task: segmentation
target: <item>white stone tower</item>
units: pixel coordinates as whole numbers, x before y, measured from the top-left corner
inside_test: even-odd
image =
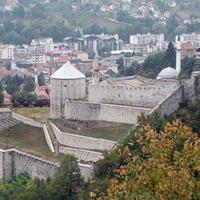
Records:
[[[179,75],[181,71],[181,42],[178,35],[177,37],[176,35],[176,70]]]
[[[50,97],[50,114],[51,118],[59,118],[64,117],[65,109],[65,104],[66,100],[76,100],[85,98],[86,92],[86,79],[84,74],[83,74],[70,64],[70,62],[67,62],[60,68],[50,77],[51,82]]]

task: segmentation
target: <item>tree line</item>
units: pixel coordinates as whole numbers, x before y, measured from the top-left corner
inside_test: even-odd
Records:
[[[13,106],[17,106],[21,105],[23,106],[27,106],[31,105],[36,104],[37,99],[35,93],[34,93],[36,85],[35,84],[34,78],[31,76],[20,76],[16,75],[14,76],[8,76],[3,78],[0,82],[0,105],[2,106],[4,101],[3,90],[4,90],[9,94],[12,96],[12,100]],[[43,73],[40,73],[38,76],[38,85],[41,86],[45,85],[45,78]]]
[[[176,51],[172,43],[169,43],[167,50],[164,52],[159,52],[155,54],[149,56],[145,59],[144,63],[140,64],[136,62],[133,62],[128,68],[124,68],[123,63],[123,62],[118,63],[121,65],[120,68],[121,74],[127,76],[138,75],[149,78],[156,78],[160,71],[166,67],[170,67],[175,68],[176,64]],[[181,72],[180,77],[183,78],[189,78],[193,70],[199,70],[200,65],[196,65],[197,61],[198,60],[194,57],[185,57],[182,59]]]
[[[151,18],[138,19],[134,18],[122,10],[116,13],[116,19],[122,22],[128,23],[128,25],[117,25],[115,29],[111,31],[109,27],[98,22],[98,18],[95,14],[95,5],[90,9],[83,7],[78,13],[72,10],[71,3],[76,1],[52,1],[48,4],[44,4],[39,1],[32,1],[34,6],[30,6],[31,4],[24,1],[20,1],[19,5],[11,11],[6,11],[0,10],[1,23],[0,30],[0,42],[16,44],[30,43],[33,38],[48,37],[52,37],[56,41],[62,41],[64,37],[75,36],[80,36],[79,32],[75,31],[76,27],[81,27],[86,34],[92,33],[97,34],[104,32],[110,34],[116,33],[119,34],[120,38],[126,42],[129,42],[130,35],[138,33],[145,33],[149,32],[156,33],[165,33],[166,39],[173,40],[176,34],[198,31],[200,31],[200,27],[198,23],[194,24],[182,25],[182,21],[179,16],[175,14],[170,16],[165,25],[165,24]],[[88,18],[93,18],[95,22],[91,23],[82,22]],[[89,12],[93,9],[93,13]]]

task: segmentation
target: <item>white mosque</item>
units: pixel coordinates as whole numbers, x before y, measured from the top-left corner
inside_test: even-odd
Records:
[[[174,79],[178,78],[181,71],[181,43],[178,38],[178,36],[176,36],[176,69],[171,67],[164,68],[158,75],[157,78],[157,80],[162,79]]]

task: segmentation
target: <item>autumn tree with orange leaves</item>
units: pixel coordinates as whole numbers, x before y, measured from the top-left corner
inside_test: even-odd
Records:
[[[133,199],[141,200],[149,199],[162,200],[186,200],[193,199],[195,200],[200,199],[200,138],[188,127],[179,120],[175,120],[171,123],[168,123],[164,126],[164,130],[159,133],[153,130],[149,126],[144,127],[145,133],[136,142],[140,148],[140,153],[136,155],[130,151],[130,147],[126,147],[120,152],[127,164],[120,167],[115,171],[114,177],[109,180],[109,184],[106,192],[99,192],[98,188],[91,192],[90,193],[90,200],[135,200]]]

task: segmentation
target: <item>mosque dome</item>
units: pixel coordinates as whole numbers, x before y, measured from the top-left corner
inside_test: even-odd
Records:
[[[158,75],[157,78],[157,80],[162,79],[176,79],[178,77],[178,73],[175,68],[174,68],[169,67],[165,68],[162,70],[161,71]]]
[[[61,67],[53,74],[51,75],[51,79],[69,80],[77,79],[81,79],[85,78],[85,75],[83,74],[73,66],[69,63],[71,62],[68,62],[66,63]]]

